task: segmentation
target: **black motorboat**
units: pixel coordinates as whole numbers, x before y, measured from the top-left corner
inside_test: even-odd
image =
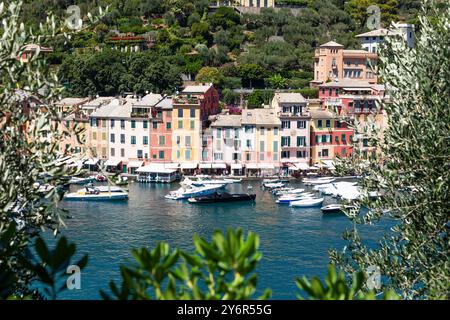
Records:
[[[223,193],[219,193],[215,193],[210,195],[201,196],[197,197],[192,197],[188,199],[188,202],[193,203],[206,203],[227,202],[250,201],[254,201],[257,195],[253,194],[237,194]]]
[[[339,204],[330,204],[321,208],[321,210],[324,214],[337,213],[343,213],[344,210],[350,210],[355,209],[355,207],[350,205],[344,205],[346,206]]]

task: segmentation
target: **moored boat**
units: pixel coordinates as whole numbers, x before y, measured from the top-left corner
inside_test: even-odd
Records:
[[[295,201],[290,203],[290,206],[297,207],[305,207],[303,208],[310,207],[314,207],[321,206],[324,200],[324,198],[307,198],[309,199],[298,200],[300,201]]]
[[[269,189],[276,189],[285,187],[285,184],[282,182],[277,182],[275,183],[267,183],[263,184],[263,187]]]
[[[196,197],[192,197],[188,199],[188,202],[193,203],[206,203],[227,202],[250,201],[254,201],[257,195],[253,194],[237,194],[223,193],[219,193],[215,192],[214,194],[203,196]]]
[[[276,200],[276,203],[282,204],[285,203],[291,203],[291,202],[309,199],[315,198],[313,197],[315,196],[311,193],[305,193],[307,194],[291,195],[285,196],[280,198]]]
[[[187,199],[192,197],[196,197],[208,195],[212,194],[225,187],[225,183],[220,185],[214,185],[198,187],[192,186],[186,186],[182,187],[177,190],[171,192],[165,196],[166,199],[177,200]]]
[[[352,209],[356,207],[350,205],[334,204],[330,204],[321,208],[321,210],[324,214],[339,213],[343,213],[343,209],[351,210]]]
[[[89,187],[83,188],[75,192],[67,194],[64,197],[65,200],[91,201],[103,201],[120,200],[124,200],[128,199],[128,193],[123,190],[123,189],[115,187],[109,187],[109,191],[107,185],[102,187],[94,187],[96,188]]]
[[[336,178],[332,177],[322,177],[314,179],[305,178],[303,179],[303,183],[306,185],[315,185],[324,184],[328,184],[336,180]]]
[[[84,184],[91,183],[95,181],[95,177],[91,177],[93,176],[85,178],[77,177],[71,177],[69,181],[68,182],[69,184],[84,185]]]

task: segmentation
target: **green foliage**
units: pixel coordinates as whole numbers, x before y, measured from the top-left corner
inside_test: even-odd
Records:
[[[274,90],[263,90],[257,89],[252,92],[247,98],[247,103],[249,107],[256,107],[254,108],[262,107],[263,104],[269,104],[272,99],[274,95]]]
[[[314,276],[310,281],[306,277],[298,278],[295,281],[297,286],[302,292],[306,293],[306,297],[300,294],[297,295],[299,299],[322,300],[372,300],[376,299],[376,295],[374,291],[364,291],[364,284],[366,277],[362,271],[356,272],[353,275],[351,285],[348,286],[345,278],[345,274],[341,271],[337,272],[335,267],[333,265],[329,265],[327,277],[325,278],[324,283],[318,278]],[[386,291],[380,298],[383,300],[398,300],[399,296],[394,291]]]
[[[276,89],[281,89],[286,87],[287,85],[287,79],[283,77],[279,74],[276,74],[267,79],[267,81],[270,87]]]
[[[0,182],[0,290],[2,298],[9,295],[19,298],[29,297],[40,298],[41,294],[32,288],[31,284],[36,280],[43,280],[41,273],[23,261],[29,258],[29,249],[34,240],[42,230],[52,230],[56,237],[63,225],[64,211],[57,206],[61,195],[57,192],[64,184],[62,177],[76,172],[69,169],[58,153],[59,145],[64,136],[58,129],[61,118],[53,104],[58,101],[63,90],[53,70],[48,65],[42,54],[38,51],[25,63],[15,57],[21,57],[26,45],[31,44],[42,45],[49,40],[67,35],[63,22],[51,16],[39,29],[27,28],[19,22],[22,18],[22,3],[13,1],[0,5],[0,18],[3,24],[3,33],[0,42],[0,84]],[[61,240],[53,266],[57,267],[65,264],[73,253],[73,247],[67,245]],[[39,193],[38,184],[46,184],[54,186],[43,194]],[[42,240],[37,240],[37,249],[44,253]]]
[[[152,251],[145,248],[133,250],[132,254],[135,261],[121,267],[122,284],[120,288],[112,281],[110,285],[113,297],[102,291],[101,295],[106,299],[155,299],[164,300],[168,299],[235,300],[249,299],[253,298],[256,290],[257,276],[253,272],[261,258],[261,254],[258,250],[259,244],[259,237],[250,231],[245,238],[242,230],[238,229],[236,231],[229,229],[225,235],[219,231],[214,232],[211,243],[195,234],[193,239],[195,250],[192,254],[178,249],[170,250],[169,245],[160,241]],[[258,299],[265,299],[270,297],[270,290],[266,290]]]
[[[196,81],[202,83],[213,83],[216,87],[220,87],[222,83],[223,79],[223,75],[221,74],[220,70],[214,67],[202,67],[204,68],[200,69],[196,77]]]
[[[331,251],[332,261],[348,273],[374,266],[379,268],[385,280],[383,284],[384,288],[391,288],[407,299],[450,299],[450,265],[448,257],[450,252],[449,204],[450,168],[449,144],[450,120],[450,53],[448,44],[450,40],[450,8],[439,11],[431,1],[420,17],[422,31],[418,38],[414,49],[407,49],[403,40],[389,38],[381,54],[379,71],[389,89],[390,101],[383,101],[382,108],[387,115],[388,125],[382,132],[370,122],[364,126],[356,125],[356,134],[369,141],[369,145],[378,149],[382,162],[376,157],[368,157],[359,167],[357,163],[349,165],[359,174],[363,169],[366,176],[362,180],[363,198],[358,205],[368,207],[368,213],[359,216],[356,212],[349,212],[348,216],[355,222],[355,228],[345,233],[344,237],[349,243],[345,252]],[[396,220],[391,233],[380,239],[376,248],[368,247],[362,242],[357,224],[373,224],[388,217]],[[369,199],[368,192],[377,192],[385,196],[374,201]]]

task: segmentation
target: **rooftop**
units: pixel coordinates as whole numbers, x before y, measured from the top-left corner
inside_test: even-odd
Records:
[[[173,98],[171,97],[165,97],[156,104],[156,107],[159,107],[163,109],[173,109]]]
[[[370,88],[375,85],[369,83],[369,82],[358,80],[348,79],[344,79],[340,81],[334,81],[326,83],[320,85],[320,88],[325,87],[325,88],[332,87],[365,87]]]
[[[91,117],[96,117],[103,118],[110,117],[112,113],[116,108],[121,107],[119,99],[113,99],[112,101],[105,105],[99,108],[91,114]]]
[[[201,93],[203,94],[207,92],[213,85],[212,83],[208,83],[208,84],[195,85],[191,85],[187,86],[183,89],[182,93],[186,94],[193,93],[193,94],[198,93],[196,94]]]
[[[82,108],[94,107],[98,107],[104,104],[106,104],[110,102],[115,98],[113,97],[97,97],[96,99],[89,101],[88,101],[82,105]]]
[[[216,120],[210,125],[213,127],[240,127],[241,125],[241,115],[227,115],[219,114],[221,115],[217,115]]]
[[[324,44],[320,45],[320,47],[341,47],[343,48],[344,46],[338,43],[333,41],[330,41]]]
[[[242,109],[241,122],[242,124],[265,125],[281,125],[281,122],[276,113],[274,109],[270,108],[258,108],[254,109]]]
[[[313,119],[334,119],[335,117],[333,113],[331,111],[322,109],[311,109],[310,111],[312,120]]]
[[[163,99],[163,96],[160,94],[149,93],[143,97],[134,104],[137,106],[154,106]]]
[[[304,103],[307,101],[306,100],[302,95],[301,93],[280,92],[276,92],[274,96],[274,99],[276,99],[276,101],[283,103]]]
[[[76,106],[85,103],[89,101],[89,98],[64,98],[56,103],[57,106]]]

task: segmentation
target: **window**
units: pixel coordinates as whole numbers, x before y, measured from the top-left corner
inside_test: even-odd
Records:
[[[124,148],[121,148],[121,157],[125,157],[125,152]]]
[[[306,157],[306,153],[303,149],[303,151],[297,151],[297,155],[296,153],[297,158],[304,158]]]
[[[120,122],[121,120],[121,129],[125,129],[125,120],[121,119]]]
[[[102,119],[101,121],[102,123],[102,127],[105,128],[106,126],[106,121],[107,123],[106,119]]]
[[[340,121],[336,121],[335,124],[337,128],[341,128],[342,127],[342,123]]]
[[[114,157],[115,155],[115,150],[116,149],[112,148],[110,150],[111,157]]]
[[[321,128],[322,128],[322,120],[318,120],[317,124],[318,122],[318,127]]]
[[[225,137],[226,139],[230,139],[231,137],[231,129],[229,128],[228,127],[225,131]]]
[[[191,136],[186,136],[185,139],[185,145],[188,147],[192,146],[191,145]]]
[[[190,109],[190,118],[195,118],[195,111],[197,110],[193,109]]]
[[[247,148],[251,148],[252,147],[251,140],[247,139],[246,142],[246,146]]]
[[[346,148],[343,148],[341,152],[342,156],[346,156],[347,152],[346,153]]]
[[[113,128],[115,127],[115,121],[116,120],[112,119],[110,121],[110,127]]]
[[[115,143],[115,134],[110,134],[110,141],[111,143]]]
[[[235,139],[238,139],[239,137],[239,131],[240,133],[239,129],[235,129],[234,132],[235,130]]]
[[[146,129],[148,128],[148,121],[143,121],[143,128]]]
[[[179,120],[178,123],[178,129],[182,129],[183,127],[183,120]]]
[[[165,144],[165,136],[159,136],[159,144],[160,146],[164,146]]]
[[[178,109],[178,118],[183,118],[183,109]]]
[[[346,136],[347,135],[343,134],[341,136],[342,143],[343,141],[345,144],[346,140]]]
[[[171,130],[171,122],[167,122],[166,124],[166,128],[167,130]]]
[[[322,152],[322,157],[328,157],[329,155],[328,149],[323,149]]]
[[[297,128],[300,129],[305,129],[306,127],[306,121],[297,121]]]
[[[164,151],[159,151],[159,159],[164,159]]]
[[[266,128],[262,127],[260,129],[260,135],[264,135],[265,133],[265,129]]]
[[[195,122],[196,121],[192,120],[190,122],[190,129],[195,129]]]
[[[282,129],[290,129],[290,121],[282,121]]]
[[[185,158],[186,160],[190,160],[191,158],[191,151],[189,150],[185,150]]]
[[[141,150],[137,150],[137,157],[138,159],[142,159],[143,157],[143,151]]]
[[[103,147],[102,150],[102,157],[106,157],[106,147]]]
[[[274,153],[278,153],[278,141],[274,141],[273,144],[273,151]]]
[[[148,137],[147,136],[143,136],[143,145],[148,145]]]
[[[157,129],[158,127],[158,122],[153,122],[153,129]]]
[[[223,160],[223,153],[214,153],[214,160]]]
[[[278,136],[278,131],[279,131],[278,127],[275,127],[274,130],[274,135],[277,136]]]
[[[136,144],[136,136],[131,136],[131,144],[134,145]]]
[[[247,153],[246,156],[246,161],[251,161],[251,154]]]
[[[181,155],[180,150],[178,150],[177,149],[176,154],[177,159],[180,159]]]
[[[329,128],[331,127],[331,121],[330,120],[326,120],[326,127]]]
[[[131,128],[134,129],[136,128],[136,121],[135,120],[131,120]]]
[[[98,133],[94,132],[92,134],[92,140],[97,140],[97,134]]]
[[[121,134],[120,136],[120,140],[123,145],[125,142],[125,134]]]
[[[91,127],[96,127],[97,125],[97,119],[96,118],[92,118],[91,117],[90,122]]]
[[[297,139],[297,146],[306,146],[306,137],[302,136],[298,136]]]
[[[290,151],[282,151],[281,154],[281,158],[290,158]]]
[[[216,137],[217,139],[221,139],[222,137],[222,130],[221,128],[217,128],[216,131]]]
[[[282,137],[281,140],[281,146],[283,147],[290,146],[290,137]]]
[[[248,133],[253,133],[253,127],[251,126],[245,126],[245,132]]]
[[[181,142],[181,137],[180,136],[176,136],[176,143],[179,145]]]
[[[216,148],[217,150],[221,150],[221,142],[223,141],[219,140],[216,140]]]
[[[103,132],[102,135],[102,140],[105,141],[107,140],[107,136],[105,132]]]

